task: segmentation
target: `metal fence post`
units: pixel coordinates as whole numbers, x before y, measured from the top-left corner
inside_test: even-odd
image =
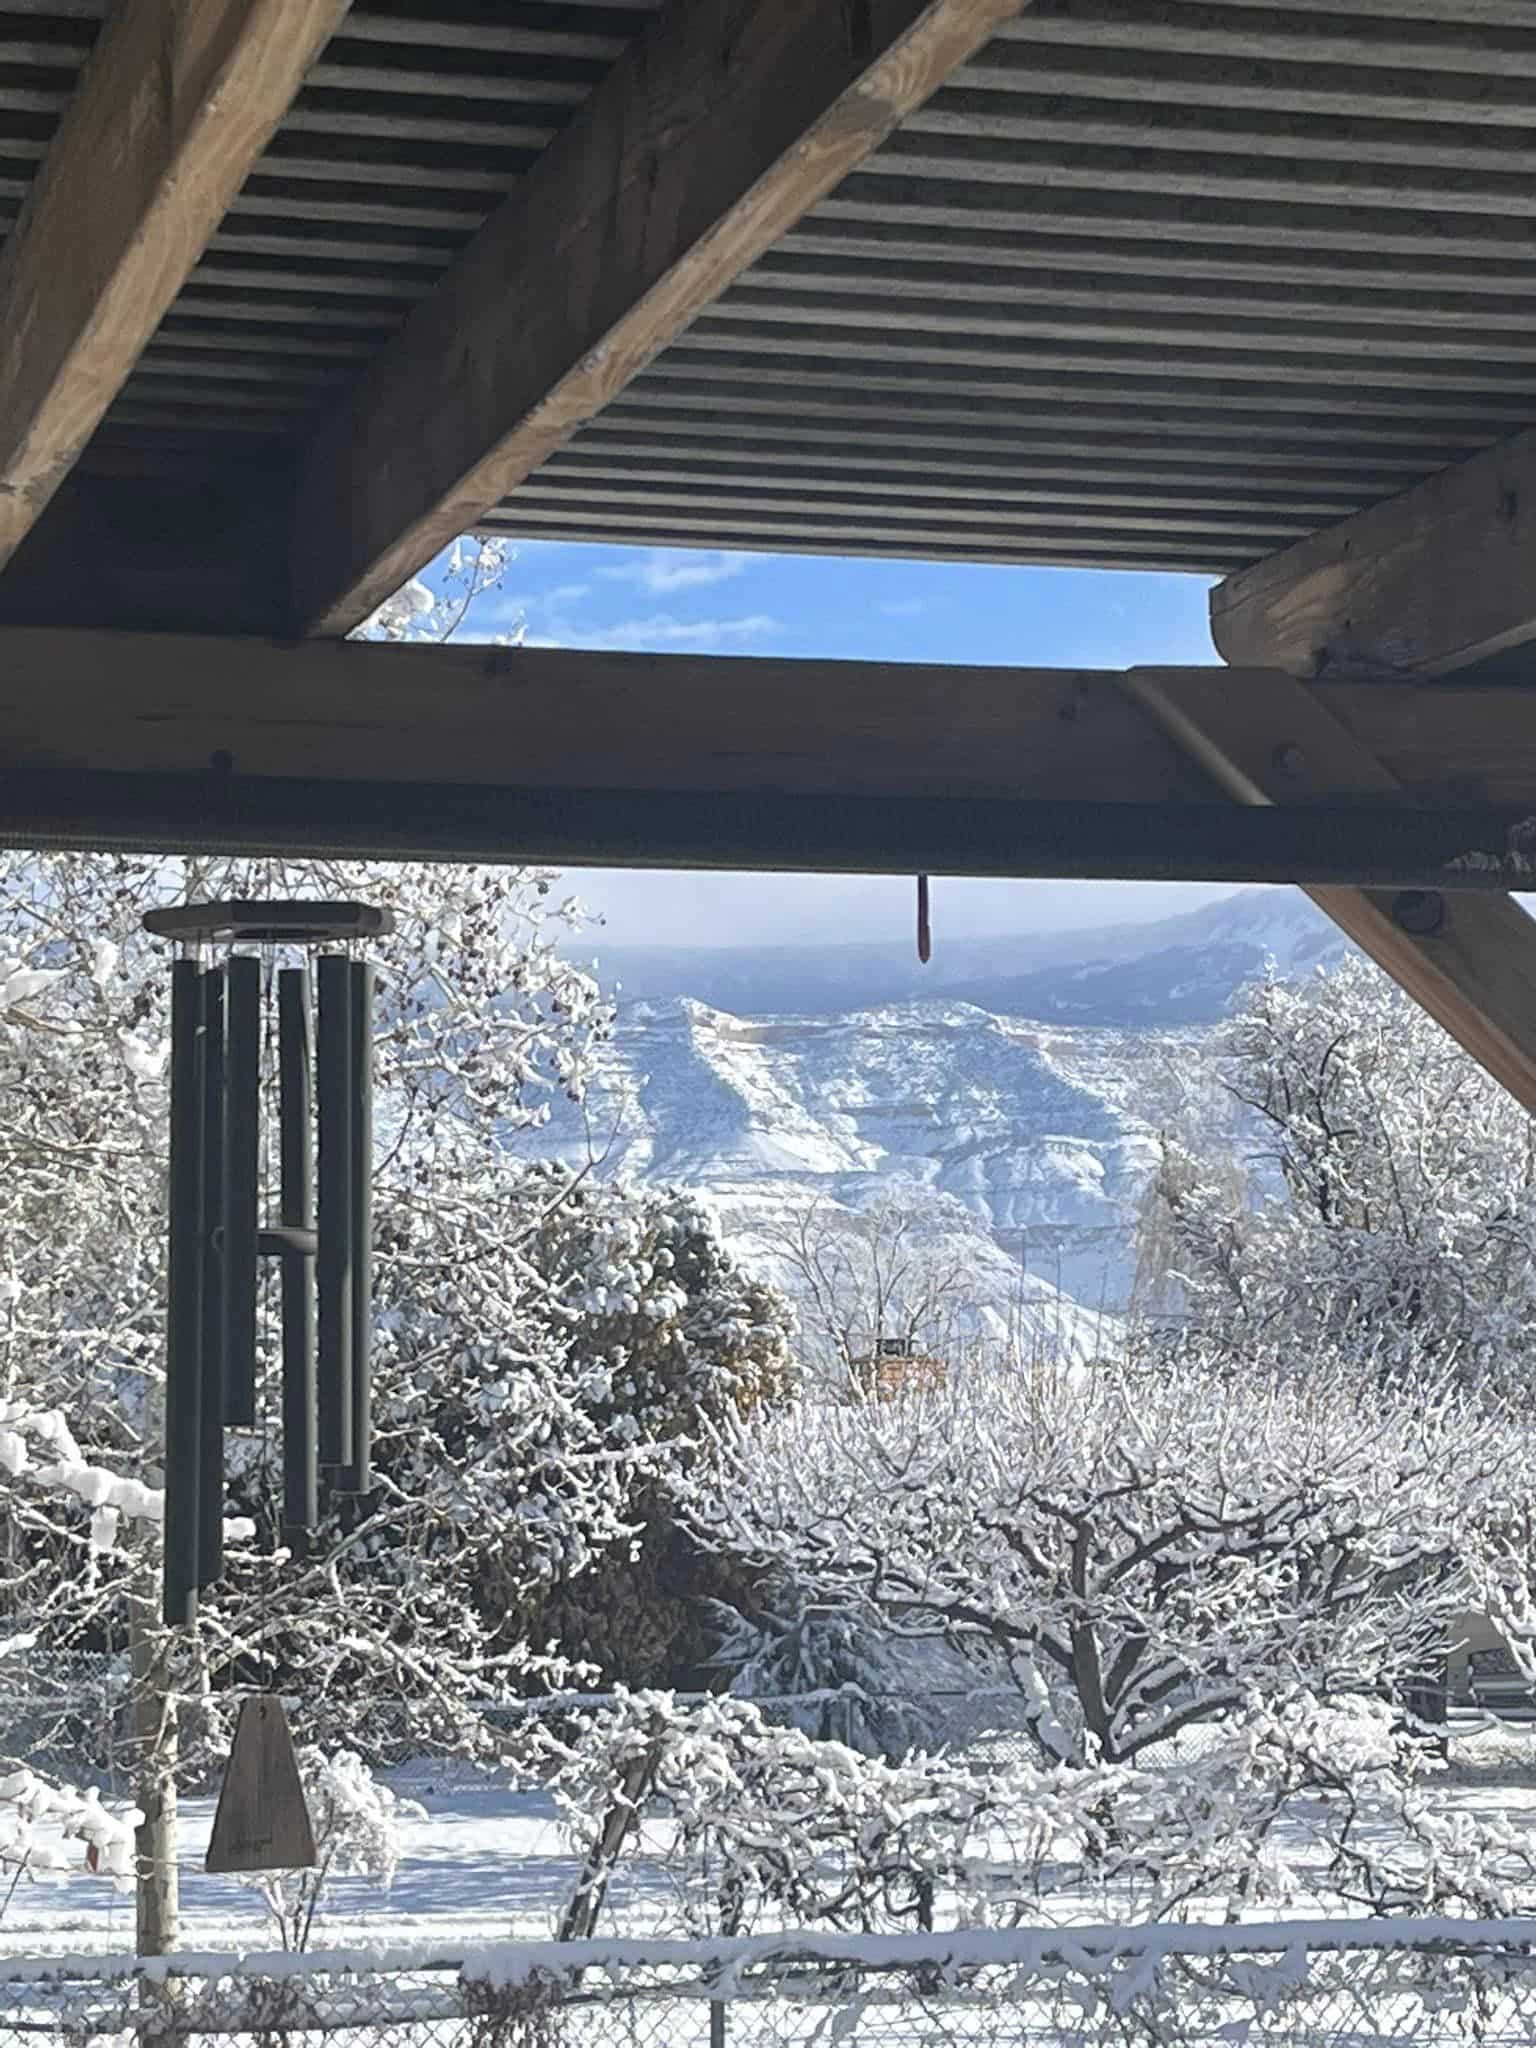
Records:
[[[710,2048],[726,2048],[727,2030],[727,2008],[725,2000],[712,2000],[710,2007]]]

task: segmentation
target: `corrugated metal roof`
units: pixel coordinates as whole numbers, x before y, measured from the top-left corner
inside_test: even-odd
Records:
[[[385,342],[654,12],[660,0],[356,0],[103,424],[102,439],[186,452],[188,435],[298,438],[310,428],[317,408]],[[14,218],[104,13],[103,0],[0,0],[0,220]]]
[[[1317,0],[1043,0],[1011,26],[492,517],[510,531],[574,538],[1230,571],[1536,420],[1536,12],[1527,0],[1352,0],[1347,14]],[[292,441],[388,337],[652,12],[651,0],[358,0],[108,418],[102,439],[165,448],[167,461],[226,435]],[[14,213],[94,31],[100,0],[0,0],[0,207]]]
[[[585,537],[1230,571],[1536,420],[1536,8],[1503,0],[1464,0],[1460,6],[1185,4],[1185,0],[1072,0],[1027,11],[496,514],[512,531]]]

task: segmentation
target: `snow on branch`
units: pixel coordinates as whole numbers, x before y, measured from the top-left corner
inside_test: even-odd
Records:
[[[125,1882],[134,1873],[134,1833],[144,1816],[134,1808],[107,1809],[94,1788],[83,1791],[44,1778],[21,1766],[0,1774],[0,1864],[34,1875],[56,1875],[78,1867],[82,1857],[65,1846],[75,1841],[84,1845],[83,1860],[86,1868]]]
[[[1145,1764],[1037,1765],[916,1754],[891,1763],[768,1721],[752,1703],[721,1697],[685,1706],[666,1693],[627,1694],[544,1743],[551,1783],[598,1896],[650,1814],[660,1824],[644,1852],[668,1866],[690,1932],[734,1934],[767,1924],[891,1929],[1012,1924],[1049,1908],[1077,1915],[1091,1898],[1141,1921],[1183,1917],[1197,1900],[1205,1913],[1249,1913],[1265,1904],[1404,1914],[1435,1907],[1475,1916],[1514,1912],[1529,1896],[1536,1865],[1530,1846],[1495,1819],[1441,1812],[1418,1779],[1419,1749],[1384,1701],[1360,1697],[1329,1705],[1296,1688],[1282,1700],[1247,1699],[1204,1749]]]
[[[16,1400],[0,1402],[0,1473],[43,1490],[69,1494],[92,1510],[91,1545],[102,1552],[114,1548],[120,1523],[125,1519],[159,1524],[163,1519],[163,1491],[89,1461],[83,1454],[61,1409],[39,1409]]]

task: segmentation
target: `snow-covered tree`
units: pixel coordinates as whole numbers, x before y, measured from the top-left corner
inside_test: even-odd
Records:
[[[1402,1689],[1438,1661],[1468,1597],[1469,1558],[1529,1489],[1524,1430],[1441,1382],[1385,1382],[1369,1355],[1314,1344],[1303,1356],[1257,1338],[1240,1353],[1198,1340],[1172,1356],[1084,1370],[980,1373],[908,1402],[802,1409],[737,1429],[727,1451],[730,1485],[691,1488],[690,1509],[702,1537],[896,1633],[977,1647],[1007,1668],[1043,1754],[1074,1763],[1129,1761],[1188,1728],[1303,1684],[1319,1698]]]
[[[1293,986],[1271,976],[1247,990],[1211,1050],[1216,1072],[1246,1114],[1236,1142],[1248,1154],[1242,1179],[1233,1176],[1233,1132],[1223,1132],[1216,1146],[1168,1143],[1153,1208],[1164,1261],[1179,1274],[1190,1310],[1207,1328],[1241,1334],[1259,1328],[1290,1331],[1296,1342],[1368,1325],[1380,1356],[1399,1351],[1414,1363],[1454,1353],[1467,1371],[1522,1373],[1536,1324],[1536,1123],[1417,1005],[1369,963],[1354,959]]]
[[[77,1459],[152,1484],[158,1453],[165,1131],[165,957],[137,928],[148,903],[178,893],[369,894],[395,911],[398,930],[377,948],[387,983],[376,1053],[382,1139],[376,1189],[380,1323],[379,1467],[374,1495],[330,1524],[310,1559],[277,1561],[276,1332],[267,1318],[258,1430],[230,1436],[231,1497],[256,1525],[257,1542],[232,1551],[224,1598],[209,1599],[198,1640],[204,1686],[304,1670],[323,1711],[351,1713],[343,1694],[385,1695],[458,1740],[476,1705],[527,1663],[526,1603],[503,1631],[474,1602],[474,1580],[492,1570],[525,1588],[552,1584],[627,1537],[626,1475],[651,1452],[644,1440],[615,1441],[588,1366],[526,1308],[538,1276],[521,1248],[539,1224],[517,1177],[503,1172],[497,1132],[510,1121],[538,1122],[553,1090],[579,1091],[585,1047],[607,1029],[607,1010],[590,979],[555,953],[548,878],[509,872],[185,870],[178,863],[11,859],[0,873],[2,928],[58,981],[0,1028],[0,1245],[10,1296],[2,1355],[12,1397],[62,1409],[85,1446]],[[100,1648],[121,1628],[127,1579],[148,1557],[112,1558],[107,1500],[47,1521],[13,1492],[0,1592],[8,1611]]]
[[[500,589],[512,552],[507,542],[497,536],[459,536],[432,567],[435,585],[423,576],[412,577],[348,637],[358,640],[399,644],[439,644],[455,637],[474,622],[479,600]],[[473,634],[476,644],[512,647],[522,644],[524,629],[520,620],[510,630]]]
[[[580,1095],[589,1050],[610,1028],[610,1012],[592,979],[556,950],[571,921],[547,875],[522,871],[14,856],[0,863],[0,1268],[0,1634],[123,1662],[133,1638],[141,1804],[156,1826],[170,1809],[177,1721],[184,1772],[219,1754],[228,1733],[227,1704],[252,1685],[297,1693],[303,1734],[358,1745],[483,1743],[487,1705],[565,1674],[546,1608],[551,1595],[607,1558],[628,1558],[645,1525],[651,1476],[682,1452],[688,1399],[727,1379],[752,1401],[783,1364],[772,1306],[733,1271],[693,1205],[604,1193],[601,1232],[560,1220],[582,1189],[508,1160],[507,1134],[541,1124],[556,1094]],[[307,1557],[280,1550],[279,1361],[274,1303],[263,1312],[257,1428],[229,1433],[226,1571],[189,1639],[156,1630],[164,1297],[168,959],[139,927],[151,903],[214,896],[363,896],[394,912],[396,932],[372,948],[383,970],[376,1039],[376,1452],[372,1493],[333,1505]]]
[[[714,1215],[698,1198],[678,1189],[639,1191],[551,1166],[529,1175],[541,1221],[528,1250],[544,1285],[530,1304],[556,1342],[575,1344],[592,1368],[595,1411],[614,1434],[668,1447],[667,1474],[699,1456],[722,1420],[784,1403],[796,1390],[791,1313],[781,1294],[746,1273],[726,1247]],[[571,1581],[544,1605],[544,1619],[566,1649],[595,1665],[603,1683],[694,1683],[712,1639],[707,1597],[742,1595],[744,1575],[700,1550],[677,1520],[671,1491],[658,1476],[637,1478],[628,1496],[636,1541],[607,1559],[602,1572]]]
[[[913,1380],[933,1379],[977,1346],[979,1317],[974,1284],[979,1226],[959,1202],[922,1187],[882,1190],[873,1200],[853,1208],[816,1196],[751,1224],[752,1245],[779,1275],[796,1309],[804,1353],[817,1387],[836,1399],[862,1399]],[[882,1344],[920,1364],[880,1366]]]

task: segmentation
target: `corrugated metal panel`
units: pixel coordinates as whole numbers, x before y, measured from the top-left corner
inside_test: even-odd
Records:
[[[492,517],[510,531],[593,539],[1228,571],[1536,420],[1536,14],[1529,0],[1352,0],[1346,13],[1320,0],[1044,0],[1023,15]],[[111,413],[102,438],[179,458],[228,434],[291,442],[383,343],[654,10],[647,0],[359,0]],[[0,0],[0,209],[15,210],[92,35],[100,0]]]
[[[107,429],[199,421],[209,429],[291,435],[381,347],[646,22],[660,0],[361,0],[349,12],[110,416]]]
[[[185,456],[187,436],[257,435],[293,440],[308,431],[316,411],[392,333],[653,13],[660,0],[357,0],[110,413],[100,435],[106,447],[128,441]],[[13,218],[100,23],[103,0],[0,0],[0,222]]]
[[[1517,0],[1266,6],[1255,0],[1070,0],[1029,10],[495,515],[516,533],[1230,571],[1536,420],[1536,9]]]

